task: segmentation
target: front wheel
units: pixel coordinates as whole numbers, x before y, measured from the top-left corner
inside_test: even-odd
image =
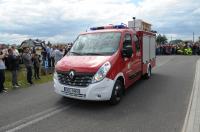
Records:
[[[123,85],[121,81],[117,80],[113,88],[112,95],[111,94],[110,104],[114,105],[118,104],[121,100],[123,95]]]

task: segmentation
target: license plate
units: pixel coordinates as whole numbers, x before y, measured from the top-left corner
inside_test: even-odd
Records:
[[[73,95],[79,95],[80,93],[80,89],[77,89],[64,87],[64,91],[66,94]]]

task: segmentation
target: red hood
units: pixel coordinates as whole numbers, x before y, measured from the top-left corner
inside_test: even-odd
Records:
[[[60,60],[57,64],[56,66],[56,70],[61,71],[65,71],[74,70],[78,72],[90,72],[94,73],[97,72],[97,71],[100,67],[101,66],[112,57],[110,56],[66,56]]]

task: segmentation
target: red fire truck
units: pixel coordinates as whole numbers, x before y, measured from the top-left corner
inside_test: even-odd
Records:
[[[127,88],[142,77],[150,78],[153,67],[155,67],[156,60],[155,51],[155,40],[156,36],[153,32],[141,31],[136,31],[124,25],[111,25],[107,26],[97,27],[90,28],[91,31],[80,34],[75,41],[71,49],[66,56],[65,56],[56,64],[54,76],[54,82],[55,92],[65,97],[83,100],[87,100],[104,101],[109,100],[113,104],[119,103],[121,99]]]

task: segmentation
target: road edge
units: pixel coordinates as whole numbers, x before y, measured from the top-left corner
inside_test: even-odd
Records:
[[[192,91],[190,96],[190,100],[188,106],[186,116],[184,122],[184,126],[183,124],[182,131],[180,132],[195,132],[194,129],[195,125],[200,125],[196,123],[195,122],[196,112],[198,108],[197,109],[198,98],[200,98],[200,94],[198,93],[200,89],[199,80],[200,82],[200,59],[198,59],[196,64],[196,68],[194,81]],[[195,131],[198,132],[200,131]]]

